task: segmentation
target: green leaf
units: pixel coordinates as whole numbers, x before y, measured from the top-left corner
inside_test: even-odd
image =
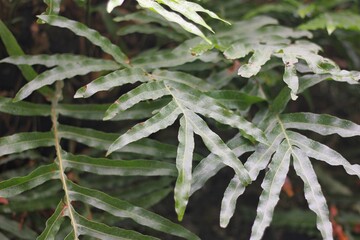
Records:
[[[297,98],[296,94],[298,93],[299,85],[299,79],[296,74],[296,70],[295,65],[298,61],[298,60],[295,55],[291,54],[285,55],[283,57],[283,63],[285,64],[285,68],[283,78],[284,82],[288,85],[291,90],[291,96],[292,100],[296,100]]]
[[[226,166],[220,158],[216,154],[210,153],[206,158],[202,159],[198,165],[194,168],[193,174],[191,190],[191,196],[195,192],[200,189],[205,185],[206,181],[218,173],[219,170]],[[247,152],[253,151],[254,147],[238,135],[234,137],[226,143],[235,154],[238,157]]]
[[[176,166],[178,171],[178,175],[174,189],[175,209],[177,213],[179,221],[182,221],[188,201],[190,195],[192,175],[192,165],[194,146],[194,137],[193,128],[191,124],[187,120],[183,115],[180,120],[180,126],[178,136],[179,141],[176,160]]]
[[[354,175],[360,177],[360,164],[351,164],[342,156],[339,153],[325,145],[318,142],[310,139],[298,133],[288,131],[287,134],[292,144],[298,147],[303,151],[307,153],[308,157],[309,157],[326,162],[328,164],[335,166],[342,166],[349,175]]]
[[[157,13],[162,16],[167,20],[171,22],[174,22],[180,25],[182,28],[191,33],[201,37],[206,41],[211,44],[211,41],[207,38],[206,37],[197,26],[185,20],[179,15],[173,12],[168,11],[159,4],[154,1],[150,0],[137,0],[137,1],[142,8],[146,8],[156,12]]]
[[[333,232],[332,225],[329,219],[329,211],[326,202],[326,200],[321,190],[321,186],[318,182],[316,174],[309,159],[304,152],[299,149],[294,148],[292,153],[294,166],[296,172],[302,179],[304,183],[305,197],[308,201],[309,207],[312,211],[316,213],[317,217],[317,227],[320,231],[322,235],[323,239],[327,239],[329,240],[333,239]]]
[[[8,232],[14,236],[18,239],[32,240],[36,238],[37,234],[32,230],[25,225],[20,228],[19,227],[19,222],[5,218],[4,216],[0,215],[0,229],[6,232]],[[3,239],[3,238],[0,239],[4,240]],[[5,240],[6,240],[6,238],[4,239]]]
[[[18,65],[43,65],[47,67],[62,66],[70,64],[100,64],[104,61],[109,64],[114,64],[113,61],[106,60],[102,59],[92,58],[84,56],[71,54],[53,54],[51,55],[29,55],[11,56],[0,60],[0,63],[8,63]]]
[[[51,217],[46,221],[46,226],[42,233],[35,239],[38,240],[55,240],[56,235],[58,232],[62,223],[64,220],[64,215],[63,217],[64,212],[63,211],[65,207],[64,203],[61,201],[60,201]]]
[[[343,137],[347,137],[360,136],[360,125],[354,123],[350,121],[342,119],[329,115],[325,114],[303,113],[292,113],[288,114],[284,114],[280,117],[286,128],[292,128],[304,130],[310,130],[323,135],[337,134]]]
[[[116,198],[114,198],[101,192],[82,187],[79,186],[69,181],[68,180],[67,184],[69,188],[69,192],[71,199],[72,199],[86,203],[110,213],[115,216],[125,218],[129,218],[141,225],[149,227],[162,232],[181,237],[191,240],[200,239],[195,235],[186,229],[181,226],[174,223],[160,216],[149,211],[135,206],[129,203]]]
[[[23,101],[13,102],[11,98],[0,97],[0,112],[2,112],[14,115],[27,116],[49,116],[50,114],[50,106],[46,104],[37,104]]]
[[[169,104],[162,108],[159,112],[149,119],[142,123],[137,124],[113,142],[109,148],[107,154],[108,155],[118,149],[120,149],[130,143],[150,135],[173,124],[180,114],[180,110],[175,102],[171,101]]]
[[[281,144],[273,157],[271,162],[269,166],[269,171],[266,173],[265,178],[261,186],[263,189],[259,202],[257,210],[257,215],[255,221],[253,225],[250,240],[260,240],[262,237],[266,228],[268,227],[271,221],[274,209],[279,199],[279,195],[289,168],[290,162],[290,153],[291,149],[285,144]]]
[[[237,200],[240,195],[244,193],[245,189],[245,187],[236,175],[231,180],[228,186],[225,191],[223,199],[222,198],[220,217],[220,226],[224,228],[227,227],[228,224],[235,211],[236,203]]]
[[[108,104],[59,104],[57,110],[59,114],[65,116],[78,119],[95,120],[103,120],[106,110],[111,106]],[[110,119],[111,121],[126,120],[143,119],[152,116],[154,111],[158,110],[160,108],[165,106],[169,101],[166,99],[162,99],[160,100],[140,103],[135,106],[130,108],[125,111],[119,112],[114,118]],[[0,99],[0,112],[1,110],[1,97]]]
[[[133,106],[141,101],[150,100],[150,99],[154,100],[160,98],[165,95],[169,94],[168,90],[163,81],[154,81],[146,83],[142,84],[136,88],[124,94],[110,106],[105,115],[104,120],[108,120],[116,116],[119,112],[127,109]]]
[[[107,4],[107,5],[106,9],[108,13],[112,12],[113,9],[117,7],[122,5],[124,1],[125,0],[109,0]]]
[[[244,65],[241,66],[238,71],[238,74],[243,77],[248,78],[255,75],[260,71],[262,66],[271,59],[271,55],[278,49],[274,47],[264,47],[260,46],[256,49],[255,49],[253,54],[250,58],[248,63]]]
[[[238,91],[239,90],[215,90],[217,91],[213,91],[206,93],[209,96],[215,99],[224,106],[229,109],[237,109],[244,110],[254,104],[260,102],[265,101],[265,99],[246,93]]]
[[[68,19],[64,17],[53,15],[39,15],[38,18],[53,26],[56,26],[62,28],[66,28],[75,33],[76,35],[85,37],[88,40],[95,45],[100,47],[103,51],[109,54],[119,63],[123,65],[128,65],[128,60],[126,56],[119,47],[111,43],[110,40],[100,35],[100,33],[94,30],[89,28],[85,25],[81,23]]]
[[[172,82],[166,82],[172,88],[171,93],[173,97],[179,101],[188,108],[195,112],[199,113],[207,117],[212,118],[221,123],[228,125],[232,127],[237,128],[244,134],[244,137],[252,138],[260,142],[266,143],[267,141],[264,136],[263,132],[250,122],[244,118],[238,115],[233,111],[225,108],[219,104],[216,100],[203,94],[199,91],[191,88],[183,84]]]
[[[17,41],[13,35],[2,21],[0,19],[0,36],[5,47],[7,51],[10,56],[18,55],[24,55],[24,53]],[[31,81],[33,79],[37,76],[37,74],[33,68],[29,66],[25,65],[19,65],[18,67],[27,81]],[[46,87],[39,89],[39,92],[47,98],[49,99],[53,94],[53,90],[47,87]]]
[[[63,163],[64,167],[69,168],[75,169],[96,174],[103,175],[135,176],[176,176],[176,172],[174,164],[159,161],[149,160],[115,160],[104,158],[94,158],[86,156],[80,155],[74,155],[63,152]]]
[[[84,235],[93,237],[97,239],[116,240],[130,239],[133,240],[160,240],[154,237],[144,235],[134,231],[122,229],[117,227],[110,227],[102,223],[99,223],[94,221],[90,221],[74,211],[74,216],[76,220],[78,232],[80,236]]]
[[[96,120],[103,120],[106,110],[111,106],[108,104],[58,104],[57,111],[60,115],[68,117],[77,119]],[[25,116],[50,116],[50,106],[45,104],[37,104],[25,101],[13,102],[11,98],[0,97],[0,112],[6,113],[14,115]],[[119,113],[113,118],[110,120],[115,121],[122,120],[143,119],[152,116],[154,111],[157,110],[165,105],[169,102],[167,99],[157,100],[158,101],[144,102],[140,103],[133,107]]]
[[[70,126],[63,125],[59,125],[59,135],[61,138],[73,140],[75,141],[97,149],[108,150],[109,146],[118,138],[119,134],[115,133],[108,133],[87,128],[81,128]],[[176,146],[168,144],[161,143],[155,140],[149,139],[141,139],[122,148],[121,151],[122,152],[134,153],[163,158],[176,158]]]
[[[57,179],[59,176],[58,170],[58,166],[54,163],[39,167],[26,176],[22,177],[16,177],[0,182],[0,196],[6,198],[18,195],[18,194],[36,187],[52,179]]]
[[[212,28],[208,25],[206,23],[202,18],[197,12],[202,12],[206,13],[211,17],[226,22],[227,24],[231,24],[230,23],[220,18],[214,13],[210,11],[203,8],[203,7],[196,3],[190,2],[183,0],[174,1],[168,0],[157,0],[159,3],[167,5],[169,8],[183,15],[190,20],[204,27],[213,32]]]
[[[187,121],[191,122],[193,128],[195,133],[201,137],[206,146],[209,150],[220,158],[223,162],[225,164],[233,168],[240,180],[245,186],[249,184],[251,180],[246,170],[241,162],[230,148],[223,142],[221,138],[208,127],[205,121],[195,114],[187,110],[184,114],[186,115]]]
[[[272,144],[268,145],[260,144],[255,147],[255,152],[249,157],[244,165],[246,169],[247,169],[252,180],[254,180],[257,178],[260,171],[266,168],[272,156],[281,142],[284,138],[283,134],[278,134],[278,133],[275,129],[275,134],[271,133],[268,135],[270,143]]]
[[[118,68],[118,66],[115,62],[107,60],[100,61],[89,61],[77,63],[73,63],[67,64],[63,66],[59,66],[47,71],[43,72],[30,82],[23,86],[15,96],[14,101],[22,100],[28,96],[34,91],[44,86],[53,84],[56,81],[74,77],[74,76],[87,74],[91,72],[101,71],[108,70],[114,70]]]
[[[4,137],[0,138],[0,156],[24,151],[40,147],[44,147],[53,146],[54,144],[54,137],[52,132],[31,132],[27,133],[19,133]]]
[[[94,80],[90,83],[78,89],[74,97],[77,98],[85,98],[89,97],[98,92],[101,91],[109,90],[114,87],[121,86],[128,83],[145,82],[149,81],[150,79],[145,71],[139,68],[127,68],[125,69],[117,70],[106,75],[98,78]]]
[[[360,17],[359,15],[349,11],[341,11],[337,12],[329,12],[323,13],[318,16],[299,26],[300,29],[309,30],[326,29],[329,35],[334,31],[337,29],[345,29],[355,31],[360,31],[360,26],[356,23],[360,22]]]

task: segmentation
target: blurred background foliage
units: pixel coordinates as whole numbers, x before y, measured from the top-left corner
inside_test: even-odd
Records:
[[[312,31],[315,42],[322,46],[325,56],[335,61],[343,69],[360,70],[360,0],[333,0],[305,1],[285,0],[281,1],[209,0],[197,0],[205,7],[216,12],[223,18],[230,21],[245,19],[260,15],[267,15],[278,19],[282,25]],[[82,22],[110,38],[117,44],[131,57],[145,50],[162,49],[170,48],[183,41],[188,34],[174,24],[159,20],[158,16],[146,11],[146,16],[138,14],[135,1],[125,1],[124,5],[115,9],[110,16],[105,9],[106,2],[101,0],[62,0],[60,10],[62,15]],[[0,0],[0,16],[15,36],[22,48],[28,54],[57,53],[75,53],[107,59],[109,57],[84,39],[76,37],[68,31],[39,24],[35,16],[44,12],[46,7],[41,0]],[[230,169],[225,169],[207,183],[203,189],[192,196],[184,220],[184,225],[204,239],[247,239],[255,216],[255,211],[260,191],[260,182],[251,185],[238,203],[238,209],[228,228],[222,230],[218,225],[218,211],[224,190],[231,177]],[[0,197],[0,240],[3,234],[14,239],[33,239],[41,231],[57,202],[60,186],[45,184],[18,197],[9,203]],[[316,170],[329,206],[336,239],[343,240],[360,239],[360,181],[356,178],[345,174],[340,168],[317,164]],[[80,178],[84,186],[88,185],[120,197],[143,207],[152,207],[154,211],[175,221],[176,217],[173,209],[172,180],[164,177],[151,179],[135,177],[131,178],[112,177],[104,182],[101,176],[89,175],[73,171],[67,176],[75,181]],[[291,172],[283,188],[280,201],[276,208],[272,224],[266,231],[264,239],[322,239],[315,225],[315,215],[308,210],[301,181],[295,177],[295,172]],[[326,81],[308,90],[295,102],[288,106],[290,112],[299,111],[311,111],[332,114],[360,124],[360,90],[355,86]],[[39,151],[32,151],[0,158],[0,180],[22,175],[26,175],[48,157],[55,156],[52,149],[43,148]],[[49,129],[51,122],[48,118],[19,117],[7,114],[0,114],[0,137],[20,132]],[[22,77],[15,66],[2,64],[0,68],[0,97],[12,97],[23,84]],[[336,136],[324,137],[314,134],[313,139],[318,139],[340,152],[351,162],[360,163],[360,149],[357,143],[351,139],[341,139]],[[274,67],[262,72],[256,79],[264,86],[264,91],[270,94],[281,84],[281,68]],[[213,67],[204,63],[197,62],[181,67],[197,75],[209,75],[214,79],[219,76],[212,75],[220,69],[229,70],[234,65],[230,62]],[[72,121],[71,124],[103,130],[132,123],[128,122],[100,124],[94,121],[73,122],[74,120],[63,118],[62,122]],[[106,94],[96,94],[94,98],[79,101],[90,103],[106,103],[114,101],[119,94],[127,91],[126,87]],[[73,96],[76,89],[97,77],[95,73],[84,77],[80,77],[66,85],[65,95]],[[96,156],[96,150],[71,141],[64,142],[70,150],[85,154],[90,151]],[[101,212],[90,212],[110,224],[118,220]],[[222,28],[224,24],[203,16],[214,29]],[[0,41],[0,59],[7,56],[5,48]],[[40,103],[44,100],[35,94],[32,98],[33,102]],[[176,130],[165,133],[167,139],[172,133],[176,139]],[[135,229],[139,227],[130,222],[122,223]],[[159,139],[166,138],[159,133],[155,137]],[[42,67],[36,66],[38,72],[45,71]],[[198,153],[206,153],[204,149],[199,148]],[[238,85],[240,81],[232,81],[231,84]]]

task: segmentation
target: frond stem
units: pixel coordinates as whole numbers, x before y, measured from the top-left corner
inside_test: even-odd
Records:
[[[65,203],[67,207],[71,224],[73,228],[74,234],[74,240],[78,240],[78,231],[76,222],[73,211],[71,207],[71,200],[69,195],[69,191],[66,182],[67,177],[65,174],[62,157],[61,148],[60,142],[61,138],[58,133],[58,123],[57,118],[58,120],[57,108],[59,100],[62,98],[62,92],[63,82],[61,81],[57,81],[56,84],[56,88],[54,96],[52,99],[51,110],[51,115],[52,125],[55,142],[55,146],[57,159],[59,168],[60,176],[60,177],[65,195]]]

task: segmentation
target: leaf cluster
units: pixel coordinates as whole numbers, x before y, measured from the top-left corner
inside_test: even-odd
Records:
[[[36,148],[52,147],[54,155],[24,174],[0,179],[0,199],[8,200],[8,205],[0,209],[3,213],[23,211],[29,201],[47,203],[31,206],[34,210],[55,208],[39,235],[25,227],[26,236],[39,239],[78,239],[83,236],[98,239],[157,239],[156,237],[120,227],[124,219],[130,219],[137,224],[167,234],[189,239],[200,239],[197,235],[180,225],[146,209],[164,198],[174,189],[175,210],[179,221],[183,219],[190,196],[203,187],[207,181],[225,167],[232,169],[234,175],[224,193],[220,213],[220,227],[226,227],[234,214],[237,200],[250,184],[258,178],[261,171],[267,171],[261,185],[262,189],[250,239],[261,239],[272,218],[283,185],[291,166],[304,184],[304,193],[310,209],[317,215],[316,225],[323,239],[333,239],[333,232],[327,204],[311,160],[318,160],[334,166],[341,166],[347,174],[360,177],[360,165],[348,162],[342,155],[326,145],[309,137],[303,130],[325,135],[337,134],[344,138],[360,136],[360,125],[331,115],[303,112],[286,113],[286,106],[310,87],[323,81],[335,81],[357,85],[360,78],[360,72],[343,70],[333,61],[320,55],[321,47],[311,41],[312,34],[308,31],[283,26],[274,18],[261,16],[235,22],[207,36],[200,30],[199,25],[213,31],[197,12],[202,12],[215,19],[229,23],[196,3],[183,0],[136,0],[143,10],[114,19],[118,22],[140,20],[142,24],[157,23],[157,28],[148,31],[143,25],[134,24],[122,31],[123,35],[134,32],[160,34],[164,28],[173,29],[168,37],[179,43],[173,48],[149,50],[131,58],[118,46],[95,30],[82,23],[59,15],[60,0],[46,2],[49,6],[45,13],[38,16],[40,22],[56,27],[68,29],[78,36],[85,38],[112,58],[107,59],[71,54],[25,55],[7,27],[0,20],[0,36],[10,56],[0,62],[17,65],[28,82],[19,90],[14,98],[0,97],[0,112],[20,116],[42,116],[50,119],[52,127],[44,132],[20,132],[0,138],[0,152],[4,163],[31,157],[41,159]],[[112,104],[78,104],[77,99],[94,97],[98,92],[121,88],[131,85],[130,91],[123,91]],[[106,132],[73,124],[61,123],[64,117],[79,121],[95,120],[106,126],[112,122],[136,123],[129,129],[122,127]],[[276,83],[283,88],[274,98],[264,92],[265,85],[256,78],[262,73],[275,72],[279,69],[284,75]],[[78,89],[72,98],[62,103],[66,84],[77,76],[83,76],[98,71],[100,76]],[[177,131],[177,144],[171,144],[171,137],[166,138],[167,144],[151,137],[161,131],[169,133]],[[64,145],[64,141],[87,145],[88,153],[82,154]],[[26,99],[36,92],[42,94],[47,103],[36,103]],[[107,7],[109,13],[124,2],[110,0]],[[32,65],[42,65],[48,69],[37,74]],[[242,85],[232,83],[236,76],[249,83]],[[4,239],[15,234],[10,227],[5,230]],[[1,221],[13,227],[14,222],[4,217]],[[134,183],[137,187],[126,192],[126,186]],[[227,130],[232,133],[231,137],[225,138]],[[28,199],[21,198],[25,193],[30,195]],[[197,36],[190,38],[188,32]],[[196,134],[202,142],[195,139]],[[202,151],[195,151],[203,146]]]

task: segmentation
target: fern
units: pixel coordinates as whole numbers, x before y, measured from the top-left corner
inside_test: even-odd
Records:
[[[38,17],[42,22],[55,27],[65,28],[86,39],[113,58],[108,60],[71,54],[25,55],[7,27],[0,21],[0,36],[10,56],[0,62],[17,65],[28,81],[13,98],[0,97],[0,112],[21,116],[42,116],[51,119],[52,128],[41,132],[20,132],[0,138],[0,152],[6,161],[33,156],[43,162],[31,169],[22,171],[11,177],[1,174],[0,198],[10,202],[0,212],[20,212],[27,208],[25,199],[47,203],[32,210],[55,208],[39,235],[26,227],[21,235],[9,229],[0,229],[22,239],[56,239],[59,235],[66,239],[78,239],[86,236],[101,239],[159,239],[139,232],[118,227],[123,219],[130,219],[139,225],[186,239],[200,239],[184,227],[145,209],[165,198],[174,187],[175,210],[180,221],[184,217],[189,198],[224,167],[230,167],[235,174],[224,193],[220,213],[220,226],[226,227],[235,211],[237,199],[245,192],[246,187],[258,178],[259,173],[267,168],[250,239],[261,239],[270,222],[288,171],[292,167],[304,183],[305,196],[310,209],[317,215],[316,226],[324,239],[333,239],[328,207],[310,159],[320,160],[334,166],[342,166],[348,174],[360,177],[360,165],[350,163],[336,151],[296,130],[308,130],[323,135],[337,134],[342,137],[360,136],[360,125],[331,115],[300,112],[284,113],[288,103],[311,86],[329,79],[356,85],[360,78],[360,72],[343,70],[333,61],[320,55],[321,48],[308,40],[313,36],[310,32],[282,26],[273,18],[262,16],[233,23],[209,35],[204,34],[197,25],[213,30],[198,13],[205,13],[211,18],[227,22],[198,4],[183,0],[173,1],[161,0],[136,0],[141,7],[155,12],[156,14],[144,10],[116,18],[116,21],[140,20],[144,24],[157,23],[157,30],[140,30],[145,26],[131,25],[122,34],[134,32],[153,33],[165,28],[172,29],[172,38],[180,42],[175,48],[162,50],[152,49],[130,58],[120,48],[98,32],[78,22],[58,15],[60,1],[46,1],[47,11]],[[113,104],[78,104],[71,99],[62,102],[66,92],[63,85],[77,76],[97,71],[100,76],[78,89],[74,95],[74,99],[89,98],[101,91],[108,91],[125,86],[133,86],[129,91],[123,91]],[[265,71],[272,71],[273,66],[283,66],[283,80],[287,86],[272,100],[256,82],[254,76]],[[104,121],[105,126],[111,126],[109,122],[142,120],[129,129],[125,126],[106,132],[83,126],[66,125],[62,117],[70,119]],[[148,137],[162,130],[169,131],[170,127],[178,132],[178,144],[165,143]],[[243,87],[232,90],[230,82],[236,74],[250,81]],[[45,160],[35,152],[37,148],[52,147],[54,155]],[[28,98],[35,92],[41,93],[49,103],[35,103]],[[70,147],[71,143],[80,143],[92,151],[80,154]],[[210,155],[204,157],[195,150],[202,144],[195,140],[195,134],[200,138]],[[109,0],[106,11],[111,12],[125,1]],[[259,110],[253,119],[248,113],[251,106],[258,103]],[[48,69],[38,75],[30,65],[41,65]],[[228,140],[221,132],[224,127],[235,135]],[[223,69],[233,62],[243,61],[240,67],[235,64],[235,69]],[[13,226],[13,220],[1,217],[0,222]],[[122,190],[129,184],[139,184],[129,192]],[[197,75],[188,66],[202,66]],[[250,154],[246,161],[238,160],[246,153]],[[219,72],[209,75],[213,68],[222,68]],[[197,36],[191,39],[186,31]],[[89,214],[97,217],[88,218]]]

